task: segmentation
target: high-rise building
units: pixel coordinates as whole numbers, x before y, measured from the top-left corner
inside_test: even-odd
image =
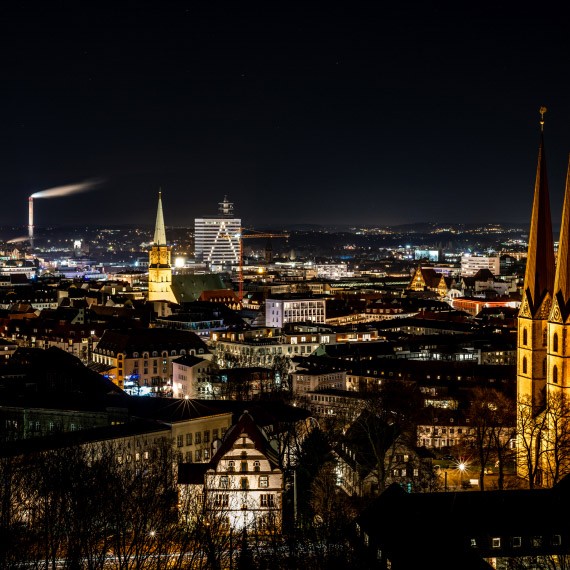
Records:
[[[239,264],[241,231],[241,219],[234,217],[233,205],[225,196],[223,201],[219,203],[219,215],[205,216],[195,219],[195,254],[196,260],[207,263],[210,270],[217,271],[230,268]]]
[[[153,245],[149,253],[148,301],[164,301],[177,302],[172,290],[171,248],[167,245],[166,240],[164,220],[163,216],[161,192],[159,192],[157,213]]]
[[[518,318],[517,363],[518,473],[529,480],[530,486],[551,485],[570,472],[569,445],[570,415],[568,405],[568,392],[570,385],[570,168],[567,176],[558,252],[558,263],[555,262],[552,225],[543,138],[541,134],[532,214],[522,303]]]

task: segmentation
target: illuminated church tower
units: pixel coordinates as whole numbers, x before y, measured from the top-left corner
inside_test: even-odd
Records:
[[[519,401],[528,400],[535,412],[541,408],[546,384],[547,368],[546,364],[548,319],[552,303],[552,295],[554,284],[555,263],[550,204],[542,128],[545,121],[541,120],[541,137],[538,158],[531,223],[530,228],[527,261],[521,307],[518,318],[517,388]]]
[[[153,245],[149,253],[148,301],[164,301],[177,302],[171,288],[172,280],[171,253],[171,248],[167,246],[163,213],[161,192],[159,192],[157,213]]]
[[[528,479],[531,486],[542,485],[551,486],[570,470],[570,411],[567,393],[570,383],[570,164],[567,176],[556,268],[555,263],[543,138],[542,131],[535,187],[523,297],[518,319],[517,360],[517,424],[518,474]],[[546,109],[541,108],[541,131],[544,124],[543,116]]]

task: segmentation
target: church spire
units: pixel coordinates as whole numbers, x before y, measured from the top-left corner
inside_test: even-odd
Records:
[[[554,291],[564,322],[568,316],[570,308],[570,260],[568,257],[570,253],[570,157],[569,161],[566,180],[565,193],[560,233]]]
[[[540,111],[541,115],[541,134],[535,185],[533,206],[529,238],[527,261],[524,286],[524,295],[526,296],[531,314],[535,316],[547,293],[552,294],[553,290],[555,266],[551,214],[543,136],[544,116],[546,110],[543,106]]]
[[[161,245],[166,245],[166,240],[164,220],[162,206],[162,201],[161,192],[159,189],[158,200],[158,204],[156,222],[155,226],[154,241],[154,246]]]

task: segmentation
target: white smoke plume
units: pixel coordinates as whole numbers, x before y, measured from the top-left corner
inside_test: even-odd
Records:
[[[84,192],[91,190],[103,181],[96,179],[92,179],[80,183],[61,186],[56,187],[40,191],[33,194],[30,197],[34,199],[41,198],[48,198],[61,197]]]

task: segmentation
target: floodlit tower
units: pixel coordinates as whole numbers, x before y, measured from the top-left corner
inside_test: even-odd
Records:
[[[159,190],[157,212],[154,236],[154,242],[149,254],[148,301],[169,301],[175,303],[177,302],[172,290],[171,247],[167,246],[163,213],[161,192]]]

